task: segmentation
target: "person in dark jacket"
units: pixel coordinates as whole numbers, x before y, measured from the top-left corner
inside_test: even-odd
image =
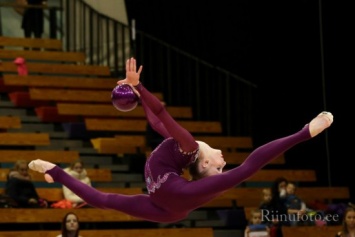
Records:
[[[22,160],[18,160],[15,164],[14,168],[10,171],[7,177],[7,181],[5,185],[5,194],[15,200],[19,208],[20,207],[26,208],[41,207],[47,207],[47,202],[39,197],[39,196],[28,172],[28,162]]]

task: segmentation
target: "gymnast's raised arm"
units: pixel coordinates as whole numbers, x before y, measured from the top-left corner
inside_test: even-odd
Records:
[[[139,80],[143,67],[141,65],[137,71],[135,58],[129,58],[126,63],[126,78],[117,82],[117,84],[122,84],[126,83],[132,85],[135,89],[136,94],[140,96],[148,121],[154,129],[164,137],[173,137],[179,144],[181,149],[185,152],[189,152],[193,151],[197,149],[198,145],[192,135],[184,128],[176,122],[166,110],[162,103],[141,84]]]

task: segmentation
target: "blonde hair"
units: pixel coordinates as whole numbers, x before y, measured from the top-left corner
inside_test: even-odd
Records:
[[[84,168],[84,164],[83,161],[79,160],[75,160],[77,161],[72,162],[70,166],[70,169],[73,170],[74,166],[79,163],[80,165],[81,163],[82,168]]]
[[[17,160],[14,165],[13,171],[14,170],[18,171],[21,165],[25,164],[27,168],[28,162],[25,160]]]
[[[206,154],[205,153],[207,149],[206,148],[207,144],[203,142],[199,141],[195,141],[197,142],[199,146],[199,150],[197,159],[193,163],[192,162],[188,168],[189,173],[193,181],[194,180],[198,180],[205,177],[205,175],[206,171],[201,171],[199,167],[200,165],[201,159],[202,161]]]

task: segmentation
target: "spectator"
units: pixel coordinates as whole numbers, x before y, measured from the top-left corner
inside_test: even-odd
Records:
[[[272,192],[271,188],[264,188],[262,191],[262,199],[261,203],[259,207],[260,210],[262,215],[262,220],[261,218],[262,224],[268,225],[267,226],[269,227],[270,231],[269,233],[271,237],[279,237],[280,235],[279,221],[277,217],[277,210],[278,210],[273,204],[272,200],[273,200],[272,196]]]
[[[338,232],[335,236],[338,237],[350,237],[355,236],[355,207],[349,206],[345,211],[345,212],[342,223],[342,230]]]
[[[90,178],[87,176],[87,172],[82,161],[79,160],[74,162],[70,165],[71,166],[64,169],[66,173],[73,177],[90,186],[92,186]],[[77,207],[86,205],[86,204],[82,199],[69,189],[65,186],[64,185],[62,186],[64,197],[64,198],[72,203],[72,207]]]
[[[270,204],[272,197],[272,193],[270,188],[264,188],[262,191],[262,199],[261,203],[259,207],[261,209],[266,208],[269,204],[270,206]]]
[[[306,220],[309,218],[303,218],[301,217],[307,214],[307,209],[306,205],[296,194],[296,187],[294,183],[290,182],[289,181],[286,187],[286,193],[285,204],[287,208],[287,212],[289,215],[289,222],[291,226],[296,226],[301,224],[305,224],[307,223],[302,220]]]
[[[12,198],[17,203],[18,207],[28,208],[41,207],[47,207],[48,205],[47,201],[39,197],[35,187],[28,172],[28,163],[24,160],[18,160],[15,164],[13,169],[11,169],[7,177],[7,181],[5,185],[5,194]]]
[[[24,29],[24,34],[26,38],[31,38],[33,33],[35,38],[41,38],[42,36],[43,31],[44,27],[44,13],[43,8],[39,8],[42,6],[45,6],[47,3],[47,1],[41,0],[27,0],[28,1],[24,4],[27,5],[39,6],[37,7],[28,7],[23,11],[22,26],[23,31]]]
[[[62,221],[61,230],[61,234],[56,237],[81,237],[79,234],[80,228],[79,224],[79,220],[76,214],[72,212],[68,212],[64,217]]]
[[[244,236],[245,237],[270,237],[270,229],[267,224],[262,224],[262,211],[259,209],[253,209],[251,212],[251,216],[249,220],[249,223],[245,229]]]
[[[288,181],[283,177],[278,177],[273,183],[271,187],[271,199],[268,193],[270,191],[265,191],[264,198],[266,199],[270,199],[270,201],[262,204],[259,208],[263,210],[262,211],[264,223],[269,225],[271,229],[271,237],[282,237],[282,229],[281,229],[283,225],[289,225],[287,210],[285,202],[286,198],[286,188]]]

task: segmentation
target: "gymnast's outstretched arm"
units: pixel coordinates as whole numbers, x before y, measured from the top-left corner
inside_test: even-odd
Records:
[[[138,72],[136,69],[136,60],[133,58],[127,60],[126,65],[126,79],[118,81],[117,84],[127,83],[133,85],[136,89],[140,95],[141,101],[146,113],[147,118],[150,123],[154,129],[164,137],[173,137],[179,144],[181,149],[185,152],[192,152],[198,148],[198,144],[190,133],[184,128],[175,121],[167,111],[160,101],[152,94],[141,84],[139,80],[141,71],[142,71],[142,66],[139,67]]]

